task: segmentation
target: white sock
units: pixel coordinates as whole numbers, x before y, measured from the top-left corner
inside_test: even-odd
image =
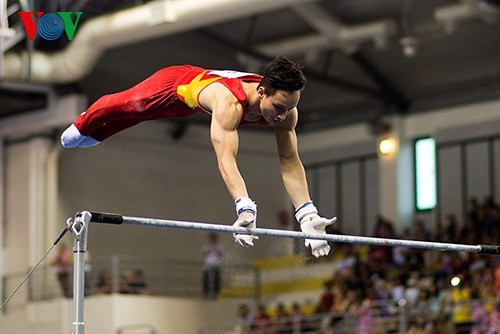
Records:
[[[62,145],[66,148],[81,147],[85,147],[94,146],[100,143],[100,142],[96,140],[91,137],[82,135],[73,123],[72,125],[65,130],[61,136],[61,141]]]

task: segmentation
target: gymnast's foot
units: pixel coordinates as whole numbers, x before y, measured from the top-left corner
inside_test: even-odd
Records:
[[[100,143],[100,142],[89,136],[85,136],[81,134],[74,124],[73,124],[65,130],[61,136],[61,141],[62,145],[66,148],[81,147],[89,147],[94,146]]]

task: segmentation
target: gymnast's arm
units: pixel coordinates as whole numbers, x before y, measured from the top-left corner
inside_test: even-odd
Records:
[[[297,108],[294,108],[283,122],[279,123],[275,128],[275,133],[280,161],[280,168],[285,187],[295,208],[295,216],[300,225],[301,231],[307,233],[315,233],[326,234],[325,228],[336,221],[336,218],[328,219],[319,216],[316,208],[310,199],[306,177],[305,170],[299,157],[297,139],[295,128],[297,123],[298,115]],[[330,247],[326,241],[314,239],[305,239],[305,247],[311,247],[312,254],[316,257],[327,255],[329,253]]]
[[[275,128],[275,134],[280,162],[280,169],[285,187],[295,208],[306,202],[310,201],[310,197],[304,167],[299,157],[297,139],[295,129],[298,117],[297,114],[297,108],[294,108],[283,122],[279,123]]]
[[[233,96],[218,98],[213,104],[212,115],[212,119],[210,128],[211,140],[216,154],[219,170],[229,192],[233,199],[235,200],[241,197],[248,197],[247,188],[238,168],[236,158],[238,150],[239,141],[237,127],[239,125],[240,119],[242,113],[241,106]]]
[[[243,113],[242,107],[234,96],[224,87],[215,83],[207,87],[205,94],[200,94],[200,101],[202,105],[212,111],[212,118],[210,130],[212,143],[216,154],[219,170],[230,194],[235,201],[236,211],[238,217],[233,226],[249,228],[255,228],[257,208],[255,203],[249,198],[246,186],[237,166],[236,158],[239,142],[237,128],[241,120]],[[232,234],[236,242],[245,247],[253,246],[253,241],[258,238],[257,236],[241,234]]]

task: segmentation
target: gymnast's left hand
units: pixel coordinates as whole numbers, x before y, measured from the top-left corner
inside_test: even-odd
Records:
[[[300,226],[303,233],[309,233],[326,234],[325,230],[327,226],[332,224],[336,222],[337,218],[335,217],[328,219],[320,216],[316,213],[311,213],[304,216],[300,221]],[[327,241],[323,240],[311,239],[305,239],[305,246],[309,247],[310,245],[312,254],[317,258],[321,256],[325,256],[329,254],[330,248]]]
[[[233,227],[237,227],[254,228],[256,227],[256,215],[250,212],[244,212],[239,215],[237,220],[233,225]],[[251,235],[247,234],[239,234],[233,233],[234,238],[236,243],[237,243],[244,247],[249,247],[254,246],[253,241],[259,239],[258,236]]]

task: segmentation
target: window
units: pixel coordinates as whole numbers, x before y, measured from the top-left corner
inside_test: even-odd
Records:
[[[437,201],[436,170],[436,151],[434,138],[420,138],[416,140],[414,148],[415,152],[415,188],[416,194],[415,198],[416,209],[420,211],[429,210],[435,208]]]

